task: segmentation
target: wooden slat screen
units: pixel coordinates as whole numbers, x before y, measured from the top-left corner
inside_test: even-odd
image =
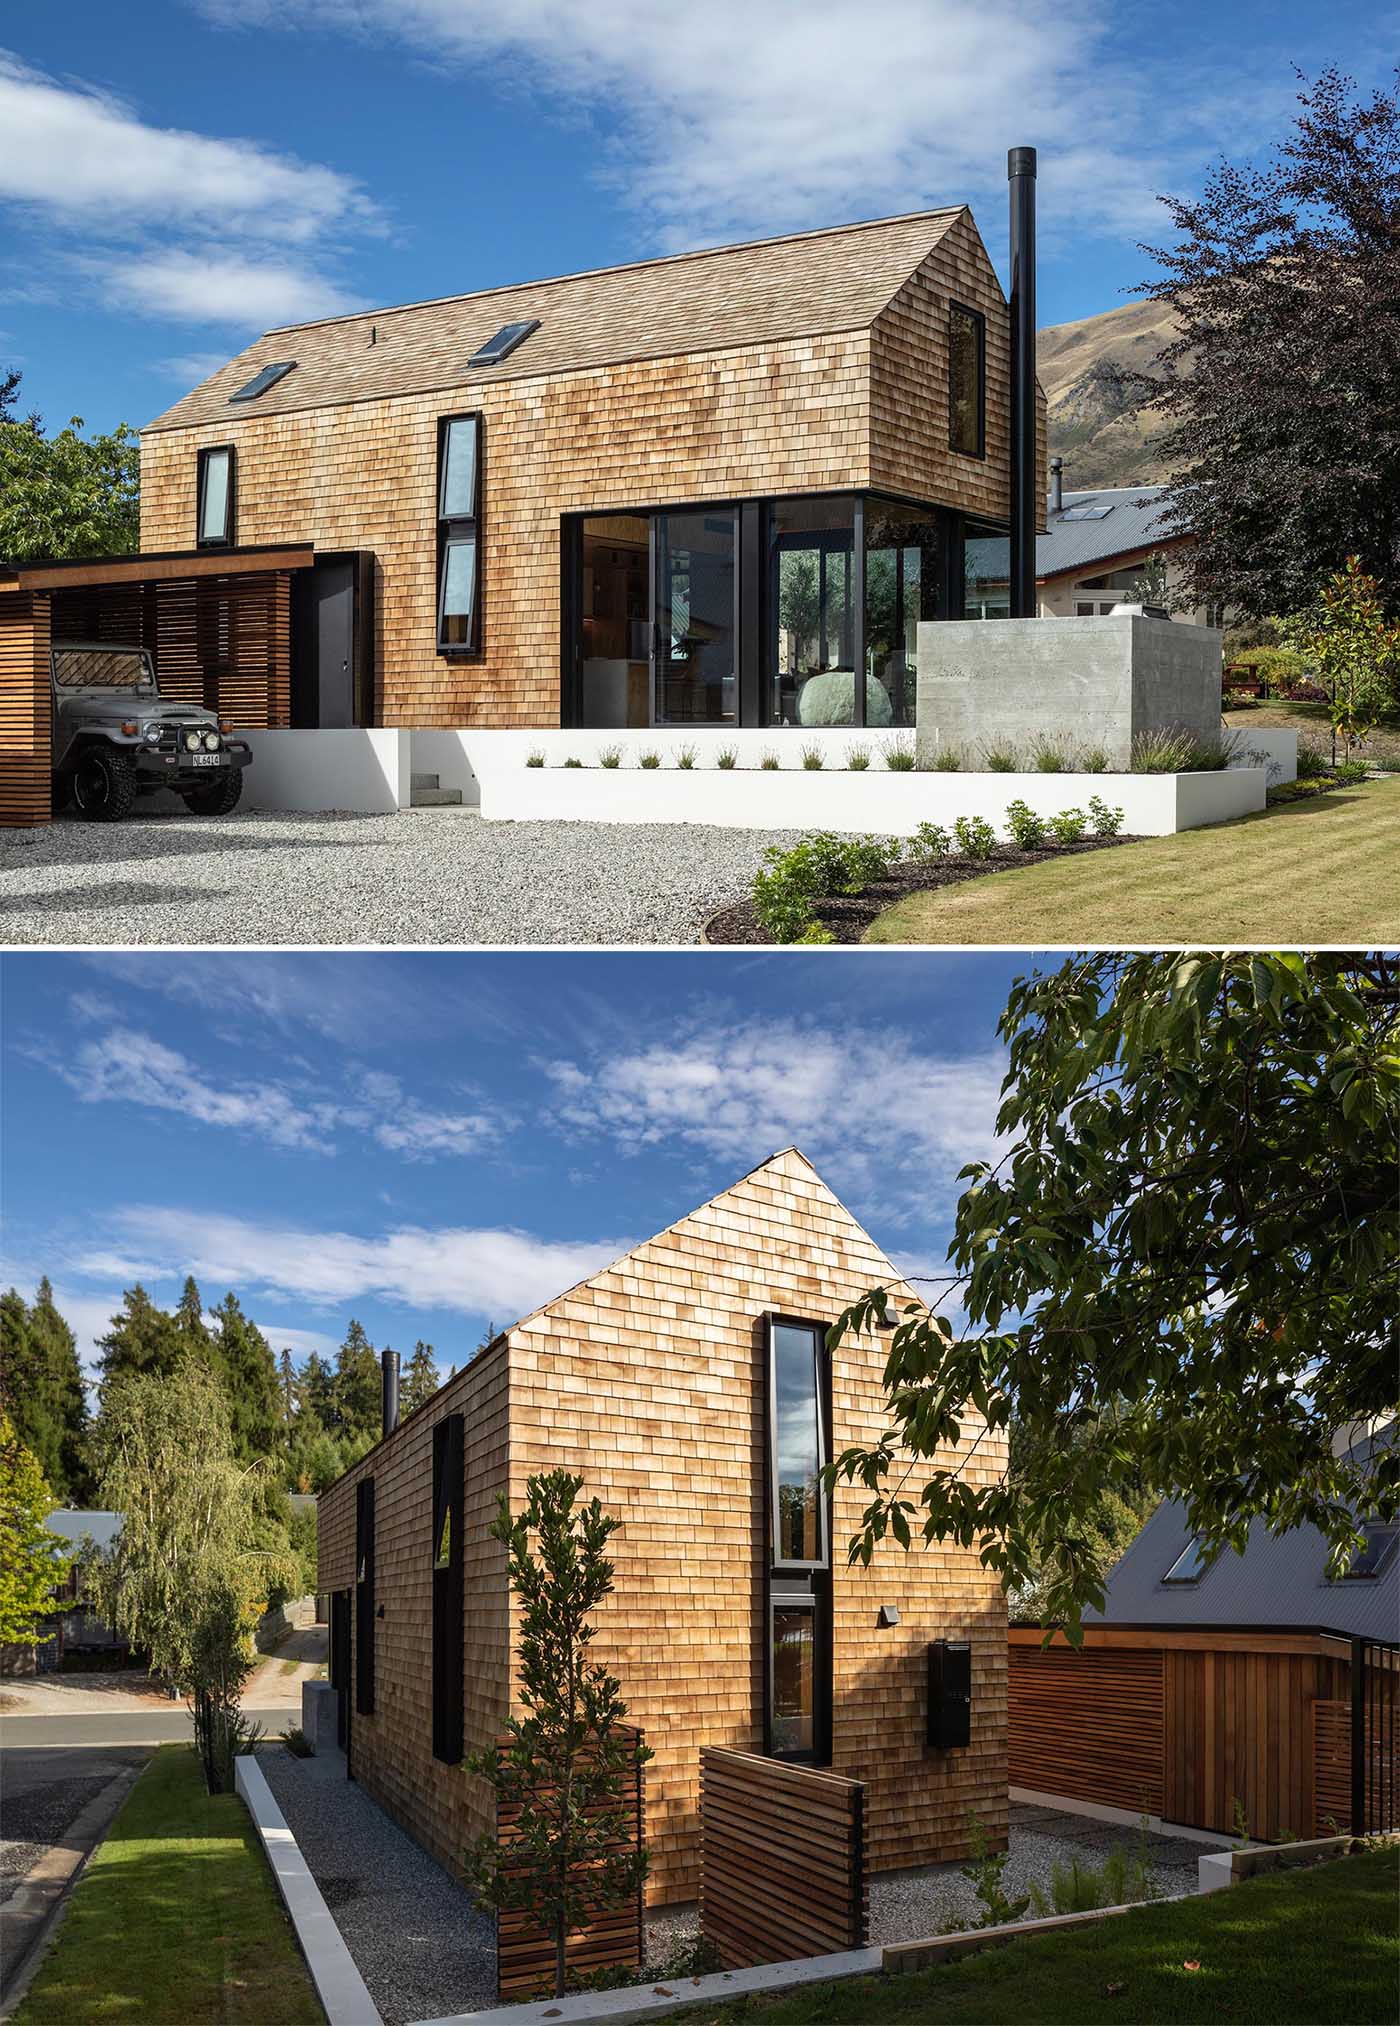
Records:
[[[1170,1820],[1221,1831],[1235,1831],[1240,1811],[1252,1835],[1269,1839],[1306,1834],[1315,1814],[1311,1707],[1319,1696],[1338,1693],[1346,1664],[1323,1656],[1266,1652],[1167,1652],[1166,1767],[1163,1814]]]
[[[496,1919],[497,1992],[501,2001],[552,1995],[554,1987],[554,1942],[524,1911],[501,1911]],[[566,1938],[566,1958],[569,1971],[585,1972],[616,1968],[641,1969],[644,1949],[643,1891],[641,1885],[628,1903],[600,1911]],[[624,1802],[632,1829],[628,1847],[641,1848],[644,1840],[645,1808],[644,1769],[640,1765],[627,1772]],[[519,1813],[519,1804],[497,1803],[497,1841],[506,1842]],[[640,1739],[640,1732],[628,1729],[625,1736]]]
[[[1315,1798],[1313,1833],[1320,1836],[1351,1831],[1351,1717],[1349,1701],[1336,1698],[1319,1698],[1312,1704],[1312,1732]]]
[[[51,815],[51,708],[49,666],[50,603],[48,593],[9,592],[0,597],[0,827],[29,827],[47,822]]]
[[[1025,1646],[1013,1643],[1009,1650],[1009,1784],[1157,1815],[1163,1808],[1164,1675],[1162,1654],[1151,1650]]]
[[[701,1933],[717,1947],[727,1969],[863,1947],[868,1933],[868,1892],[863,1783],[824,1771],[725,1748],[711,1747],[701,1750]]]

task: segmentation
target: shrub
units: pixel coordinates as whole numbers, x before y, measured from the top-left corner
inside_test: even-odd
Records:
[[[914,771],[916,766],[916,752],[912,742],[897,739],[886,746],[884,756],[887,769],[894,771]]]
[[[1053,1863],[1050,1894],[1033,1882],[1029,1892],[1038,1918],[1137,1903],[1156,1896],[1156,1889],[1145,1853],[1114,1846],[1100,1868],[1073,1858],[1067,1864]]]
[[[681,770],[691,770],[695,767],[697,755],[695,747],[691,745],[684,745],[676,749],[674,757],[677,768]]]
[[[601,750],[599,756],[599,765],[606,769],[616,769],[620,766],[622,757],[622,748],[617,745],[612,745]]]
[[[824,753],[820,746],[813,744],[809,744],[802,749],[801,757],[803,769],[810,771],[818,771],[824,768]]]
[[[835,943],[835,937],[829,928],[818,920],[812,919],[800,935],[795,940],[800,945],[826,945]]]
[[[1089,797],[1088,809],[1094,835],[1098,837],[1112,837],[1118,835],[1124,820],[1124,810],[1120,807],[1112,808],[1096,795]]]
[[[1056,843],[1061,846],[1067,846],[1083,840],[1087,827],[1087,818],[1081,809],[1072,807],[1057,813],[1049,819],[1049,829]]]
[[[1195,742],[1188,732],[1167,728],[1158,728],[1138,733],[1133,739],[1130,766],[1132,772],[1150,774],[1191,771]]]
[[[575,757],[567,757],[562,764],[565,769],[578,769],[582,767],[583,763],[581,760]]]
[[[951,847],[951,837],[947,829],[928,821],[919,824],[907,847],[907,854],[910,861],[919,865],[928,865],[948,855]]]
[[[965,857],[975,860],[984,860],[991,857],[996,847],[996,832],[983,818],[961,816],[954,822],[953,833],[958,851]]]
[[[962,757],[960,748],[949,746],[937,748],[929,764],[930,771],[960,771],[962,764]]]
[[[1322,750],[1308,743],[1300,743],[1297,755],[1297,778],[1301,780],[1316,779],[1326,774],[1329,770],[1327,757]]]
[[[1369,769],[1366,762],[1354,759],[1347,759],[1338,763],[1335,772],[1335,777],[1338,782],[1347,785],[1356,785],[1368,780]]]
[[[1038,772],[1055,774],[1071,771],[1070,754],[1065,742],[1060,738],[1042,733],[1032,739],[1030,747],[1030,758],[1032,769]]]
[[[1019,1920],[1030,1905],[1029,1895],[1012,1900],[1005,1891],[1003,1876],[1010,1854],[1009,1849],[995,1854],[990,1851],[988,1835],[980,1817],[968,1810],[966,1821],[972,1852],[971,1861],[961,1869],[961,1875],[973,1885],[982,1910],[973,1926],[981,1929],[998,1927]]]
[[[661,763],[659,753],[653,750],[649,750],[639,754],[638,765],[642,770],[655,770],[659,768]]]
[[[305,1758],[313,1755],[314,1749],[301,1727],[292,1725],[281,1733],[281,1740],[289,1751],[295,1756]]]
[[[787,850],[773,845],[765,854],[765,868],[755,878],[751,896],[756,915],[773,940],[784,943],[833,941],[829,931],[814,918],[814,899],[857,894],[873,881],[886,877],[900,852],[897,842],[872,836],[845,839],[827,831],[806,836]]]
[[[1108,771],[1109,759],[1108,751],[1102,745],[1092,744],[1081,749],[1077,757],[1076,770],[1085,773],[1098,774]]]
[[[1224,710],[1234,711],[1259,708],[1259,699],[1251,693],[1231,690],[1224,693],[1222,703]]]
[[[765,771],[774,771],[779,770],[780,766],[779,756],[770,749],[765,751],[761,757],[760,764],[761,769]]]
[[[1020,753],[1016,746],[1008,741],[993,740],[985,742],[982,748],[983,766],[986,771],[1004,773],[1020,771]]]
[[[527,756],[526,763],[527,768],[543,768],[545,764],[545,756],[542,750],[532,749]]]
[[[1215,771],[1227,769],[1241,753],[1240,735],[1222,729],[1220,733],[1206,740],[1191,739],[1191,755],[1186,771]]]
[[[1042,847],[1046,840],[1046,824],[1021,798],[1009,803],[1006,812],[1007,829],[1014,843],[1022,850],[1031,851]]]
[[[857,744],[848,748],[846,759],[846,768],[851,771],[867,771],[870,764],[870,750],[868,746]]]
[[[716,757],[716,766],[721,770],[732,770],[736,768],[738,756],[737,749],[730,747],[726,747],[719,750]]]

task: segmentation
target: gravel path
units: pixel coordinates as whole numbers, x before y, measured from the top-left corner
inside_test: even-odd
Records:
[[[65,819],[28,831],[0,831],[0,941],[16,945],[161,943],[242,944],[696,944],[706,915],[744,894],[769,845],[795,842],[797,832],[728,830],[706,826],[484,821],[472,811],[426,810],[380,816],[246,812],[222,820],[151,814],[109,826]]]
[[[395,1824],[359,1786],[345,1779],[343,1758],[336,1755],[297,1759],[280,1746],[259,1751],[258,1762],[386,2025],[441,2017],[495,2003],[494,1925],[490,1916],[477,1910],[469,1894]]]

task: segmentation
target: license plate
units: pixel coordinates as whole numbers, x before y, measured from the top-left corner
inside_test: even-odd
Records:
[[[222,752],[189,755],[189,763],[195,767],[216,767],[227,764],[227,755]]]

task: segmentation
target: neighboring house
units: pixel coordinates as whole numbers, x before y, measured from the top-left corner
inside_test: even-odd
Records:
[[[1057,472],[1046,503],[1046,529],[1037,538],[1036,563],[1039,617],[1106,617],[1120,602],[1134,598],[1143,566],[1156,554],[1166,560],[1168,599],[1177,620],[1220,627],[1224,616],[1219,607],[1175,608],[1174,600],[1184,584],[1192,537],[1166,531],[1165,485],[1063,491]],[[967,608],[969,616],[1008,617],[1008,583],[1003,552],[994,544],[970,543],[967,558]]]
[[[1332,1819],[1345,1828],[1351,1820],[1352,1715],[1359,1697],[1373,1775],[1365,1811],[1372,1828],[1395,1822],[1400,1769],[1400,1541],[1397,1526],[1365,1523],[1363,1544],[1343,1577],[1329,1579],[1325,1538],[1309,1524],[1276,1535],[1256,1519],[1242,1555],[1228,1549],[1207,1568],[1178,1500],[1159,1507],[1108,1575],[1103,1611],[1086,1611],[1084,1650],[1042,1646],[1041,1630],[1015,1627],[1010,1634],[1010,1763],[1012,1784],[1223,1831],[1234,1828],[1237,1804],[1257,1835],[1307,1834]]]
[[[1004,1596],[975,1550],[884,1544],[869,1569],[848,1567],[846,1549],[868,1494],[847,1484],[820,1496],[819,1467],[850,1444],[873,1442],[887,1425],[884,1332],[825,1350],[825,1330],[860,1292],[884,1283],[910,1299],[885,1258],[798,1151],[787,1149],[649,1241],[503,1332],[319,1499],[319,1589],[331,1592],[332,1665],[351,1774],[444,1864],[456,1866],[465,1842],[491,1827],[491,1792],[459,1760],[497,1735],[515,1684],[515,1625],[503,1547],[488,1534],[502,1491],[518,1513],[531,1473],[566,1467],[623,1522],[612,1543],[617,1588],[598,1611],[595,1652],[613,1671],[655,1757],[645,1773],[651,1897],[665,1904],[697,1892],[700,1747],[723,1744],[825,1766],[867,1782],[864,1835],[875,1871],[966,1854],[968,1810],[976,1810],[996,1848],[1006,1837]],[[927,1744],[930,1642],[946,1639],[971,1642],[971,1743],[943,1751]],[[969,1410],[957,1458],[974,1484],[994,1480],[1005,1465],[1005,1442]]]
[[[106,1624],[80,1598],[80,1571],[76,1560],[67,1570],[55,1596],[48,1637],[34,1645],[12,1646],[0,1650],[0,1673],[25,1674],[54,1672],[66,1667],[121,1667],[129,1662],[131,1649],[127,1640]],[[60,1507],[48,1514],[44,1527],[78,1552],[88,1544],[105,1553],[120,1531],[120,1514]]]

